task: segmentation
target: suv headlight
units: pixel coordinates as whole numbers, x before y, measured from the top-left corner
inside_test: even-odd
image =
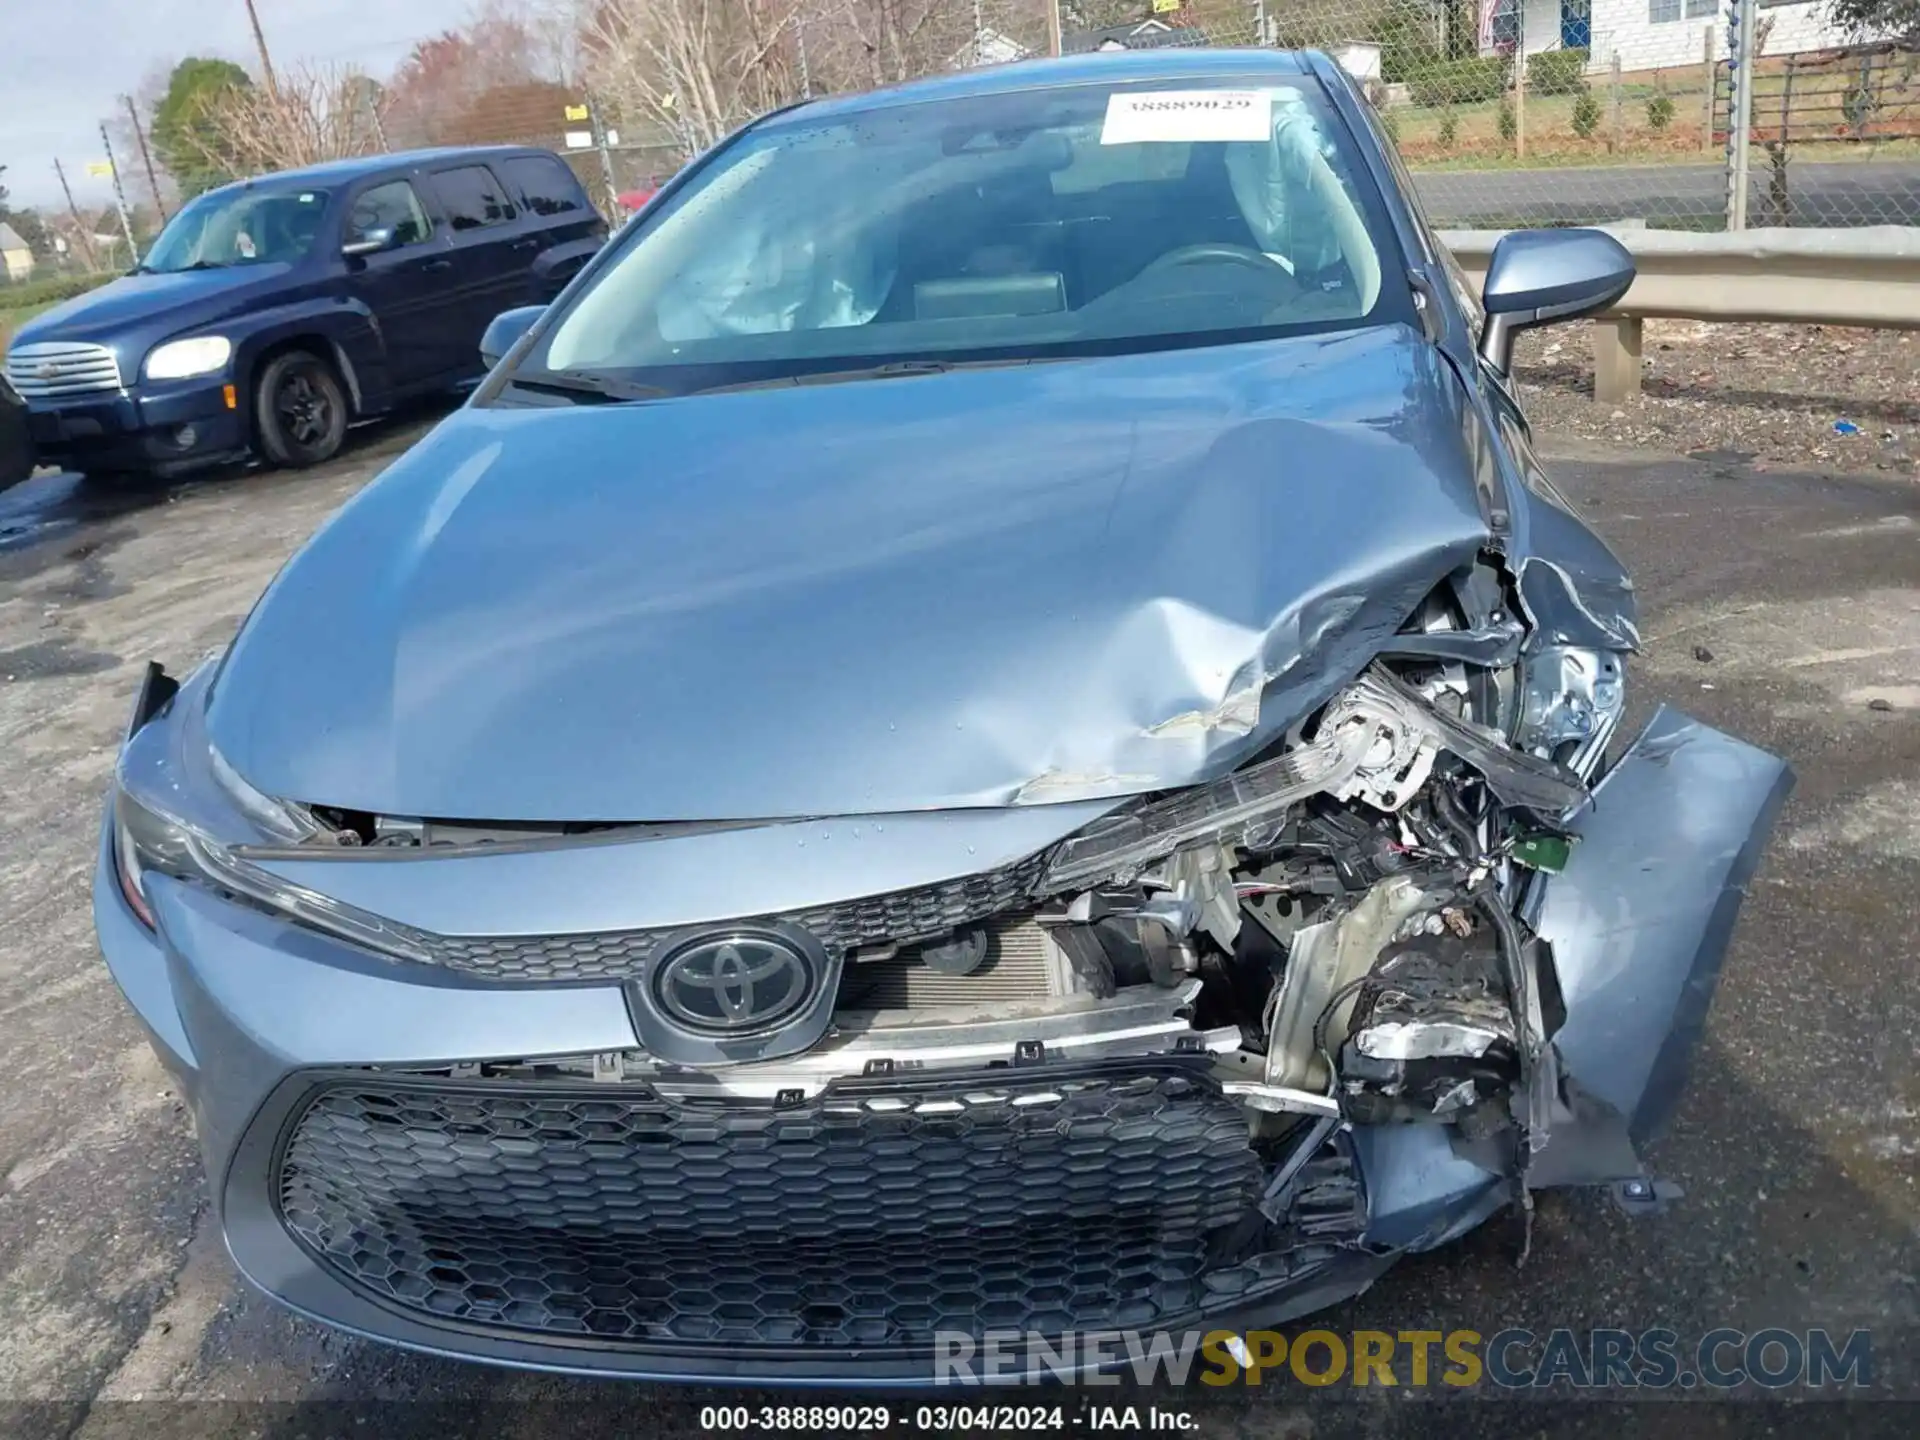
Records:
[[[147,356],[143,369],[144,376],[150,380],[182,379],[223,371],[231,360],[233,349],[231,341],[224,336],[205,336],[168,342],[157,347]]]

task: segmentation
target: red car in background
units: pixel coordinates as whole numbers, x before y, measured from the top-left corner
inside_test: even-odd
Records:
[[[662,182],[650,181],[640,188],[620,193],[616,197],[619,204],[628,216],[638,212],[658,191]]]

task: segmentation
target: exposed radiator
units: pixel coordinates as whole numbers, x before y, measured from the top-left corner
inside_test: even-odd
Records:
[[[1057,993],[1052,978],[1058,967],[1052,940],[1031,915],[1001,916],[986,923],[989,939],[987,958],[978,970],[963,976],[941,974],[925,967],[917,950],[904,948],[892,957],[848,964],[837,1009],[864,1010],[960,1006],[1045,999]]]

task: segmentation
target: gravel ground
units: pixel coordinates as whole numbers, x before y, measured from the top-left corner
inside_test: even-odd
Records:
[[[1915,476],[1920,470],[1920,333],[1782,324],[1733,325],[1651,319],[1645,329],[1643,395],[1612,407],[1593,403],[1591,351],[1584,327],[1553,327],[1521,336],[1517,360],[1523,403],[1536,429],[1695,455],[1748,460],[1760,469],[1806,469]]]

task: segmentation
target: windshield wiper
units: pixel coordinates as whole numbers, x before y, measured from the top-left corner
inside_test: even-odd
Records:
[[[1018,367],[1037,363],[1033,357],[1006,359],[959,359],[955,360],[921,359],[893,361],[862,367],[800,373],[701,388],[696,394],[728,393],[761,389],[844,383],[878,379],[907,378],[943,374],[958,370]]]
[[[674,393],[661,387],[622,382],[584,372],[570,371],[550,371],[532,375],[518,373],[509,377],[509,385],[539,392],[564,395],[585,403],[617,403],[664,398]]]

